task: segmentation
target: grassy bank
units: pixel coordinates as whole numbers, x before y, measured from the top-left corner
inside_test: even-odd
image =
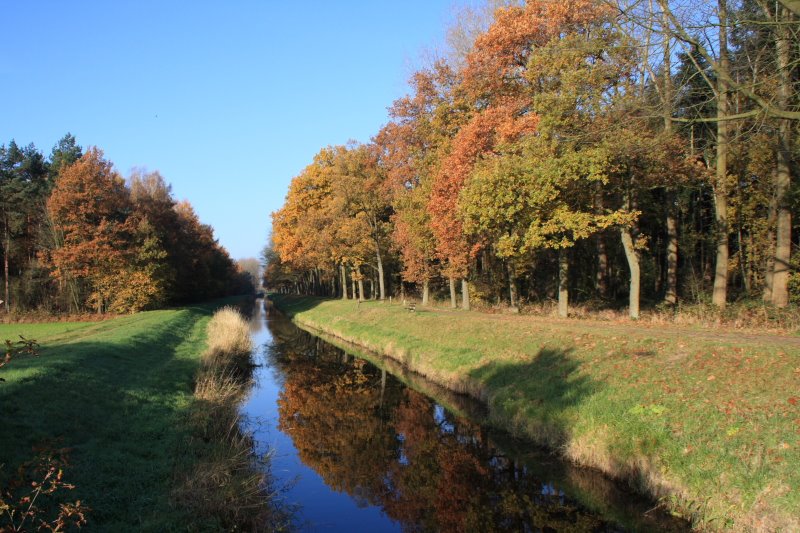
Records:
[[[42,515],[51,520],[58,503],[80,501],[91,509],[86,518],[92,530],[117,531],[129,530],[160,531],[185,528],[189,511],[174,503],[175,467],[198,459],[186,455],[186,442],[192,438],[192,426],[185,421],[200,402],[192,396],[206,343],[206,326],[217,304],[170,310],[154,311],[97,322],[0,325],[0,339],[34,338],[41,344],[40,357],[17,357],[0,371],[0,416],[0,486],[18,492],[26,488],[15,484],[23,474],[34,480],[36,465],[22,473],[19,468],[43,455],[57,455],[63,470],[63,482],[74,485],[74,489],[62,488],[49,496],[42,495],[37,502],[43,509]]]
[[[409,312],[398,304],[308,299],[275,296],[276,304],[298,322],[389,356],[444,387],[482,399],[489,405],[489,422],[561,451],[570,459],[627,480],[644,492],[650,493],[693,520],[698,527],[739,531],[796,531],[800,526],[800,392],[800,340],[796,337],[764,335],[673,327],[652,327],[521,316],[502,316],[440,309]]]

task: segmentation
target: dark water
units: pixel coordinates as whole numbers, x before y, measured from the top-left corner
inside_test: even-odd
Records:
[[[277,484],[288,488],[281,496],[286,504],[297,506],[297,528],[308,531],[450,531],[455,532],[518,531],[688,531],[688,525],[663,514],[653,503],[636,497],[595,472],[574,467],[537,448],[481,425],[482,405],[450,393],[369,354],[383,369],[300,329],[271,309],[264,310],[259,301],[250,324],[256,345],[256,384],[243,407],[260,452],[272,451],[271,470]]]

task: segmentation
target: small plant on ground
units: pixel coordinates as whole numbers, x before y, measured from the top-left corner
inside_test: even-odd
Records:
[[[3,358],[0,362],[0,368],[4,367],[7,364],[15,357],[22,355],[33,356],[39,356],[39,345],[37,341],[31,339],[27,339],[19,334],[20,340],[15,342],[8,339],[5,340],[5,353]],[[0,382],[6,381],[0,377]]]
[[[64,468],[67,464],[67,452],[64,448],[58,450],[42,451],[36,459],[20,466],[16,478],[12,479],[8,486],[0,491],[0,531],[17,532],[32,530],[59,532],[75,527],[79,528],[87,523],[86,514],[90,509],[79,500],[72,502],[59,502],[64,491],[75,489],[74,485],[67,483],[64,478]]]

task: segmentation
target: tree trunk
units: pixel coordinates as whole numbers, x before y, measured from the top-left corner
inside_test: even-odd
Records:
[[[422,300],[422,304],[423,306],[427,306],[429,302],[429,280],[425,279],[423,282]]]
[[[605,299],[609,298],[608,270],[608,256],[604,236],[602,232],[599,232],[595,237],[596,241],[597,261],[597,273],[596,277],[597,291],[601,298]]]
[[[629,307],[629,316],[634,319],[639,319],[640,295],[640,269],[638,253],[635,249],[630,229],[627,227],[620,228],[622,243],[630,272]]]
[[[8,313],[10,308],[9,299],[9,258],[10,242],[8,228],[8,223],[5,227],[4,264],[4,299],[3,303],[6,313]]]
[[[340,266],[341,285],[342,293],[342,299],[347,301],[348,297],[348,291],[346,273],[346,268],[343,262]]]
[[[455,283],[455,279],[452,277],[449,278],[449,282],[451,301],[451,308],[455,309],[457,306],[456,292]]]
[[[674,306],[677,302],[678,239],[677,218],[675,211],[675,204],[674,193],[668,193],[669,202],[666,220],[667,238],[667,243],[666,247],[667,253],[666,261],[667,265],[664,303]]]
[[[365,300],[364,293],[364,284],[362,279],[359,279],[358,282],[359,300],[360,302]]]
[[[510,305],[512,308],[517,306],[517,290],[515,280],[515,272],[513,267],[508,263],[507,267],[509,290],[509,297]]]
[[[719,76],[717,82],[717,146],[716,177],[714,191],[716,227],[716,260],[712,300],[713,304],[721,308],[725,308],[727,297],[727,287],[729,263],[727,197],[727,185],[728,129],[728,87],[723,76]],[[720,25],[719,30],[719,57],[720,67],[727,72],[729,68],[727,40],[727,11],[726,0],[718,0]]]
[[[779,146],[777,156],[775,191],[777,207],[776,246],[775,247],[774,270],[772,285],[772,303],[779,308],[789,304],[788,284],[790,269],[791,241],[791,215],[789,193],[791,181],[792,137],[792,126],[789,120],[782,118],[779,122]],[[784,6],[779,12],[782,24],[777,30],[776,48],[780,83],[778,93],[779,106],[783,109],[788,109],[792,92],[790,73],[790,42],[789,29],[786,25],[792,17]]]
[[[765,263],[764,274],[764,286],[762,298],[764,302],[772,303],[772,294],[774,271],[774,263],[775,255],[768,253]],[[777,218],[777,205],[775,196],[774,195],[769,204],[767,223],[768,230],[766,240],[768,249],[774,249],[775,245],[775,232],[774,228]]]
[[[677,302],[677,276],[678,248],[677,205],[675,192],[668,189],[666,194],[667,200],[666,229],[667,236],[666,249],[666,271],[664,303],[674,306]],[[671,74],[671,47],[672,35],[669,30],[670,26],[668,16],[664,12],[662,22],[665,44],[663,50],[663,104],[662,108],[665,133],[670,136],[673,132],[672,116],[673,106],[673,84]]]
[[[469,291],[468,282],[465,278],[461,280],[462,304],[462,309],[469,310],[470,308]]]
[[[384,273],[382,260],[379,248],[376,241],[376,254],[377,262],[378,282],[380,293],[380,300],[385,300],[385,290]]]
[[[560,317],[567,317],[569,304],[568,299],[568,285],[569,281],[568,276],[568,254],[565,248],[558,249],[558,313]]]

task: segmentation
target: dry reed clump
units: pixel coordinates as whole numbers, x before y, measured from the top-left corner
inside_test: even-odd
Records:
[[[196,455],[196,459],[191,468],[186,469],[176,476],[172,497],[174,504],[184,509],[192,522],[190,529],[261,531],[275,531],[287,528],[291,518],[279,506],[274,492],[270,492],[271,483],[264,464],[267,459],[259,459],[254,456],[252,439],[239,430],[238,420],[234,420],[223,438],[207,441],[202,438],[192,438],[189,445]]]
[[[238,428],[239,417],[238,412],[238,406],[246,392],[249,377],[230,369],[224,368],[214,368],[203,371],[197,378],[194,395],[195,402],[189,414],[189,423],[194,435],[207,440],[217,439],[222,440],[226,439],[233,429]]]
[[[216,312],[210,321],[207,327],[208,347],[203,357],[203,365],[207,368],[212,368],[216,366],[233,366],[242,369],[250,362],[250,354],[253,347],[248,324],[238,311],[230,307],[224,307]]]

